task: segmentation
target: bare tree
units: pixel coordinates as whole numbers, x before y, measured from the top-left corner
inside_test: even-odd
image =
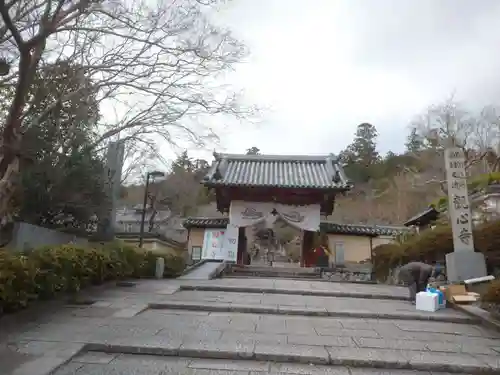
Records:
[[[432,202],[439,194],[438,190],[436,186],[420,184],[417,187],[414,181],[414,175],[410,173],[399,173],[392,177],[389,192],[384,198],[382,205],[381,215],[385,215],[386,222],[396,224],[401,224],[423,208]]]
[[[199,146],[217,138],[211,127],[205,125],[208,116],[218,115],[247,116],[253,113],[254,108],[244,108],[240,105],[239,96],[218,81],[218,77],[228,71],[246,55],[247,51],[230,33],[212,25],[203,12],[203,7],[217,1],[176,0],[155,0],[148,2],[137,0],[122,2],[107,0],[0,0],[0,12],[4,25],[0,25],[0,54],[11,66],[9,74],[0,80],[1,102],[6,105],[7,116],[2,125],[0,172],[0,216],[4,222],[13,210],[8,205],[14,193],[16,177],[19,171],[20,145],[25,120],[31,108],[29,92],[35,73],[40,66],[64,60],[78,63],[81,75],[91,79],[92,87],[82,87],[59,98],[52,106],[63,105],[72,96],[83,90],[93,90],[98,93],[101,115],[98,122],[95,146],[97,151],[103,149],[107,141],[117,137],[155,151],[158,138],[171,145],[175,145],[182,140],[192,142]],[[5,87],[14,87],[12,98],[5,95]],[[37,118],[30,118],[32,124],[43,119],[43,113]]]
[[[121,183],[124,184],[133,182],[137,182],[143,184],[145,183],[146,172],[157,169],[167,169],[168,162],[163,158],[159,150],[158,145],[154,144],[142,144],[131,141],[125,143],[124,165],[121,177]]]
[[[160,201],[169,206],[173,214],[180,215],[183,217],[190,216],[199,204],[208,202],[209,201],[203,202],[201,195],[203,192],[203,187],[200,183],[200,179],[193,172],[180,170],[167,176],[159,188]]]
[[[406,172],[413,172],[418,175],[415,180],[424,180],[423,184],[437,184],[441,189],[446,194],[446,172],[443,152],[446,147],[453,146],[461,148],[464,152],[466,159],[466,168],[469,175],[491,172],[498,164],[496,156],[500,141],[500,120],[497,109],[492,106],[485,107],[478,113],[471,113],[451,97],[443,103],[429,107],[425,113],[419,116],[412,122],[411,126],[423,140],[425,148],[413,155],[418,158],[424,172],[417,172],[411,168],[406,168]],[[490,163],[493,155],[494,162]]]

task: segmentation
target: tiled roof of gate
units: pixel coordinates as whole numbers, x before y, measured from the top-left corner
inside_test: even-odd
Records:
[[[430,207],[408,219],[404,224],[406,227],[419,224],[421,222],[431,222],[436,220],[439,216],[440,212],[433,207]]]
[[[291,188],[332,189],[347,190],[353,186],[346,176],[342,167],[339,163],[337,157],[332,154],[325,156],[244,155],[214,153],[215,160],[203,181],[205,185],[210,186],[266,187]]]
[[[364,236],[394,236],[408,230],[408,228],[402,227],[360,225],[342,224],[324,221],[320,224],[322,230],[327,233],[334,234],[359,235]],[[183,224],[185,228],[225,228],[229,222],[229,217],[223,217],[213,218],[207,217],[187,217]]]
[[[342,224],[324,221],[320,224],[322,228],[326,233],[337,234],[361,235],[370,236],[395,236],[403,232],[408,231],[408,228],[402,227],[383,226],[375,225],[364,225]]]
[[[185,244],[184,242],[180,242],[161,234],[157,233],[146,232],[141,236],[145,239],[155,239],[166,242],[176,247],[183,248]],[[140,234],[139,232],[115,232],[115,236],[120,239],[139,240]]]
[[[217,217],[219,218],[214,217],[210,218],[211,217],[189,217],[184,220],[183,225],[186,228],[223,228],[227,226],[229,222],[229,217]]]

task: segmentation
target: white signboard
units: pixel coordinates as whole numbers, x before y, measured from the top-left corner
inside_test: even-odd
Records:
[[[224,236],[223,243],[223,248],[224,258],[226,261],[237,262],[238,238],[239,228],[233,225],[229,224],[226,229]]]
[[[192,260],[201,260],[202,248],[197,246],[196,247],[192,247],[192,252],[191,256]]]
[[[223,245],[223,241],[225,230],[223,229],[205,229],[204,236],[202,255],[202,259],[224,260]]]
[[[447,181],[450,219],[452,224],[454,251],[474,251],[474,246],[472,232],[471,211],[469,203],[465,165],[465,157],[463,151],[459,148],[450,148],[445,150],[445,163],[447,175]]]
[[[237,262],[238,236],[239,231],[237,226],[228,225],[227,229],[205,229],[202,254],[202,259],[219,260],[223,260]]]

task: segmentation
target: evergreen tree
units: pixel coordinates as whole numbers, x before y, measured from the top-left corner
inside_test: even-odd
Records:
[[[20,220],[34,224],[55,228],[67,226],[84,231],[94,225],[94,216],[99,216],[109,202],[104,185],[103,176],[103,161],[92,148],[96,139],[97,123],[99,116],[99,103],[96,92],[92,87],[92,81],[80,75],[81,67],[68,61],[60,61],[39,69],[36,73],[29,91],[30,98],[34,98],[30,110],[26,116],[21,145],[22,155],[20,180],[13,203],[18,208],[17,215]],[[3,91],[3,95],[10,93]]]
[[[379,154],[376,149],[376,140],[378,136],[378,133],[376,129],[372,124],[364,123],[358,125],[353,143],[347,148],[352,162],[360,164],[367,167],[379,162]]]
[[[374,174],[377,174],[378,172],[376,167],[380,159],[379,154],[376,149],[376,141],[378,134],[376,128],[372,125],[368,123],[363,123],[358,125],[353,142],[343,151],[339,155],[342,162],[346,164],[346,175],[355,182],[366,182],[372,178]]]
[[[422,137],[417,133],[417,129],[413,127],[410,133],[407,138],[407,140],[405,144],[407,152],[414,153],[416,153],[420,151],[424,148],[424,143]]]
[[[185,150],[176,158],[172,164],[172,173],[175,173],[179,171],[185,171],[192,172],[194,168],[194,164],[193,160],[189,157],[187,150]]]
[[[171,211],[182,216],[186,216],[194,213],[199,205],[209,203],[215,200],[214,192],[200,184],[201,181],[210,167],[209,163],[203,159],[196,159],[189,157],[188,152],[184,151],[173,161],[171,173],[160,183],[159,194],[161,203],[168,205]]]
[[[247,150],[246,154],[249,155],[260,155],[260,149],[254,146],[248,149]]]

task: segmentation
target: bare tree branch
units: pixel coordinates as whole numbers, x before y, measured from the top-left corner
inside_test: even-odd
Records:
[[[447,147],[452,146],[459,147],[463,150],[466,160],[465,168],[469,176],[495,171],[498,166],[497,150],[500,144],[500,118],[495,107],[491,106],[484,107],[479,113],[472,113],[467,110],[451,96],[448,100],[440,104],[429,107],[426,112],[414,120],[411,126],[424,141],[425,148],[412,156],[416,158],[425,172],[420,172],[406,168],[406,171],[414,176],[414,186],[438,185],[443,194],[447,194],[446,181],[446,174],[443,151]],[[492,155],[495,155],[495,162],[490,163]]]
[[[0,81],[0,88],[15,86],[13,99],[2,96],[7,101],[6,119],[3,123],[0,166],[0,217],[8,215],[10,198],[14,176],[18,168],[13,168],[19,155],[19,145],[26,119],[30,119],[30,125],[41,123],[53,108],[70,102],[72,97],[87,92],[97,94],[101,114],[96,123],[94,149],[99,152],[108,141],[119,138],[133,145],[132,155],[141,155],[141,147],[149,157],[160,154],[156,148],[160,140],[174,147],[187,142],[203,147],[217,140],[216,130],[212,127],[215,118],[224,121],[226,116],[245,118],[256,114],[256,108],[241,105],[240,96],[222,83],[226,74],[248,54],[246,48],[227,31],[213,25],[204,13],[202,6],[216,4],[215,0],[198,1],[194,0],[165,0],[116,2],[109,0],[24,0],[12,1],[0,0],[0,14],[6,26],[0,26],[0,49],[12,66],[11,73]],[[77,62],[83,78],[92,82],[91,86],[83,86],[63,95],[47,106],[45,111],[33,117],[33,107],[36,103],[29,93],[34,74],[45,65],[56,64],[61,61]],[[6,179],[7,170],[15,173]]]

